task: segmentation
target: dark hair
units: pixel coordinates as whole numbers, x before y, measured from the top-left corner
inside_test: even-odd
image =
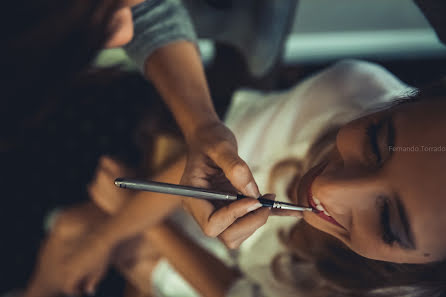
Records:
[[[83,0],[71,1],[41,0],[35,1],[7,1],[1,5],[6,18],[10,23],[1,26],[2,46],[1,68],[2,76],[1,83],[1,99],[2,105],[0,117],[0,150],[5,144],[10,145],[11,141],[21,136],[26,127],[30,125],[29,121],[51,100],[61,91],[65,89],[68,83],[78,74],[88,68],[93,59],[108,39],[108,25],[112,15],[118,4],[118,0]]]

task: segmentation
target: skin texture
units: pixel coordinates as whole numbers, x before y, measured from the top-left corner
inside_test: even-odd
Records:
[[[445,259],[446,241],[443,236],[446,219],[444,212],[446,205],[444,181],[446,176],[446,152],[427,151],[421,147],[446,147],[446,134],[442,131],[446,125],[444,114],[446,100],[425,98],[419,101],[407,103],[357,119],[342,127],[337,134],[336,146],[327,164],[318,176],[316,168],[309,171],[295,188],[293,198],[303,204],[308,205],[308,192],[318,199],[326,210],[341,226],[336,225],[323,219],[318,215],[307,212],[302,217],[311,225],[339,239],[354,251],[367,258],[400,263],[423,263]],[[383,239],[383,229],[380,222],[383,201],[388,197],[391,225],[396,226],[400,221],[396,205],[396,195],[404,207],[415,244],[414,248],[404,248],[396,241],[387,244]],[[418,147],[419,152],[399,151],[388,147],[387,132],[377,132],[377,142],[382,158],[382,162],[377,162],[366,129],[371,123],[375,123],[391,115],[395,133],[394,147]]]

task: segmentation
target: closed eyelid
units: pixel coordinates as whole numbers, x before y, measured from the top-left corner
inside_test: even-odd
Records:
[[[396,196],[395,198],[397,211],[398,213],[398,224],[400,224],[399,233],[400,241],[399,243],[403,248],[408,249],[415,249],[416,247],[415,241],[409,220],[407,214],[407,213],[400,197]]]
[[[393,153],[393,151],[391,148],[395,146],[395,130],[394,119],[391,113],[389,115],[385,117],[383,121],[383,125],[385,132],[383,133],[385,137],[386,138],[382,141],[384,142],[384,146],[382,154],[385,160],[383,161],[385,161],[389,160]]]
[[[389,153],[392,154],[393,150],[392,152],[389,148],[391,145],[392,147],[395,146],[395,130],[394,119],[392,116],[388,118],[388,129],[387,142],[389,147],[388,148]]]
[[[389,156],[388,150],[390,145],[388,135],[393,135],[393,133],[389,133],[388,124],[388,117],[381,117],[377,120],[370,120],[367,126],[366,131],[366,139],[363,156],[372,155],[374,160],[374,164],[378,165],[380,168]]]
[[[394,236],[390,227],[390,219],[389,202],[389,198],[379,196],[377,200],[377,206],[379,213],[380,222],[381,234],[382,241],[387,244],[390,245],[396,240],[397,240]]]
[[[367,129],[368,143],[369,146],[371,151],[376,158],[376,163],[380,163],[382,159],[379,144],[379,136],[378,136],[380,129],[380,123],[376,124],[372,123]]]
[[[381,118],[376,125],[377,126],[376,137],[377,148],[379,151],[379,156],[381,159],[380,168],[389,160],[393,153],[393,151],[391,148],[395,146],[395,129],[394,122],[392,114],[388,114]]]
[[[416,245],[405,208],[399,196],[395,194],[394,197],[390,198],[386,196],[380,196],[377,200],[377,207],[379,210],[380,222],[383,241],[387,244],[391,244],[395,241],[402,249],[415,249]]]

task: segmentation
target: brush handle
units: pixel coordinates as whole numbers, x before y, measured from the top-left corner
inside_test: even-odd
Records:
[[[199,188],[187,186],[165,183],[150,181],[145,181],[130,179],[119,178],[115,180],[115,185],[122,188],[152,192],[183,196],[207,200],[220,200],[233,201],[245,198],[248,197],[240,194],[233,194]],[[307,208],[284,202],[276,202],[276,201],[263,198],[257,198],[263,207],[268,207],[280,209],[284,209],[302,211],[312,211],[312,208]]]
[[[187,186],[165,183],[150,181],[143,181],[139,180],[119,178],[115,180],[115,185],[121,188],[126,188],[136,190],[146,191],[153,192],[190,197],[202,199],[207,200],[236,200],[242,197],[240,195],[227,193],[198,188]]]

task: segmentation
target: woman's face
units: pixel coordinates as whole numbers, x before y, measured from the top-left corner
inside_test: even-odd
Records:
[[[309,205],[326,210],[318,214],[308,212],[304,213],[304,219],[311,225],[339,239],[356,253],[368,258],[400,263],[420,263],[440,260],[446,257],[446,145],[446,100],[433,99],[407,103],[360,118],[342,127],[337,135],[335,148],[328,161],[313,168],[302,178],[295,190],[295,198],[300,204]]]

